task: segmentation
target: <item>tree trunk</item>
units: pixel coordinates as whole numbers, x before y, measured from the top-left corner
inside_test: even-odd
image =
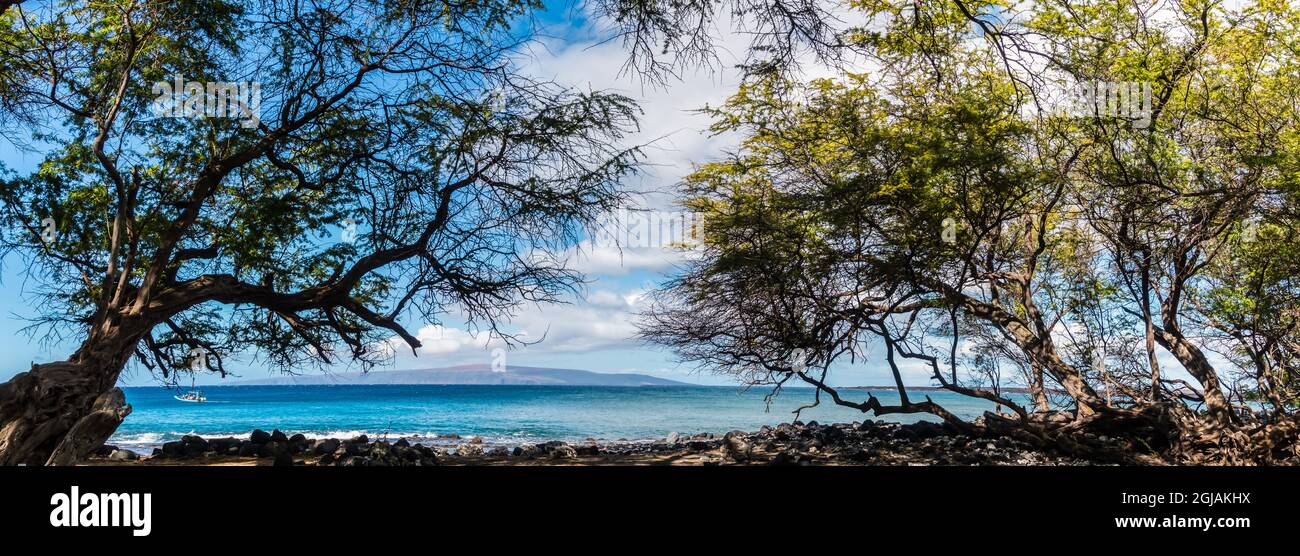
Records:
[[[1156,327],[1155,332],[1155,339],[1180,362],[1183,366],[1202,386],[1206,410],[1212,419],[1222,424],[1227,424],[1233,420],[1229,405],[1219,383],[1216,371],[1201,350],[1172,327],[1163,329]]]
[[[1029,385],[1032,398],[1036,411],[1040,413],[1047,413],[1051,411],[1051,407],[1046,392],[1043,373],[1041,366],[1032,360],[1029,363],[1031,369]]]
[[[135,340],[123,339],[118,330],[114,340],[88,341],[67,361],[33,365],[30,371],[20,373],[0,386],[0,465],[70,465],[102,445],[131,410],[114,384],[134,350]]]
[[[1144,322],[1145,348],[1151,373],[1151,394],[1152,400],[1159,401],[1162,397],[1160,369],[1155,349],[1156,343],[1153,318],[1150,303],[1150,270],[1149,265],[1144,259],[1142,271],[1142,306]]]
[[[115,387],[96,398],[90,413],[76,422],[55,449],[47,461],[46,465],[73,465],[103,445],[105,441],[118,427],[132,409],[130,405],[125,403],[124,394],[120,388]]]

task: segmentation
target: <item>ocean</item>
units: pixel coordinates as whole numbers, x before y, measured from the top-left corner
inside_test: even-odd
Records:
[[[124,387],[132,412],[107,443],[143,452],[186,435],[246,437],[255,428],[301,433],[311,438],[344,437],[366,434],[372,437],[409,438],[413,441],[452,443],[445,436],[481,437],[486,444],[511,445],[549,440],[580,441],[590,438],[605,442],[659,439],[673,432],[685,435],[706,432],[721,434],[733,429],[750,430],[794,420],[792,410],[813,400],[813,389],[786,389],[768,405],[763,398],[768,390],[758,388],[677,386],[659,387],[460,385],[302,385],[298,386],[215,386],[203,388],[207,403],[184,403],[173,398],[180,392],[159,387]],[[986,402],[946,392],[926,392],[933,399],[963,418],[973,418],[994,406]],[[850,422],[872,417],[834,404],[824,397],[821,406],[803,411],[802,421]],[[885,419],[903,422],[936,419],[923,415],[889,415]],[[884,402],[897,402],[896,395],[883,390],[875,393]],[[864,391],[845,391],[846,398],[864,399]]]

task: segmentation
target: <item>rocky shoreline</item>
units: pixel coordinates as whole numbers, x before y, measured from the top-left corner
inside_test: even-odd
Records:
[[[300,434],[289,436],[278,430],[256,430],[247,438],[204,438],[192,435],[164,444],[147,456],[106,445],[85,463],[91,465],[220,465],[417,466],[456,465],[1053,465],[1096,465],[1100,463],[1035,448],[1008,436],[976,437],[961,434],[949,426],[927,422],[904,424],[871,420],[846,424],[786,423],[752,432],[732,431],[724,434],[704,433],[692,435],[671,434],[666,438],[647,442],[573,443],[554,441],[510,447],[485,445],[476,437],[452,446],[429,445],[404,439],[373,439],[364,435],[346,439],[309,439]]]

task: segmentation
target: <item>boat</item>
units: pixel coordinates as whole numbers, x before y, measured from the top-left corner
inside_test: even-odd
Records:
[[[206,397],[198,390],[193,390],[181,395],[174,396],[175,399],[179,401],[197,403],[206,401]]]
[[[193,375],[191,375],[191,386],[190,390],[183,394],[175,395],[174,398],[179,401],[195,403],[206,402],[207,398],[203,394],[196,386]]]

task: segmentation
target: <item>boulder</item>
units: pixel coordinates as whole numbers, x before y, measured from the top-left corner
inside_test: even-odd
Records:
[[[782,423],[774,430],[773,434],[777,440],[785,441],[790,439],[796,432],[790,424],[786,423]]]
[[[395,444],[392,448],[394,455],[404,462],[411,463],[417,462],[421,458],[421,454],[419,450],[406,446],[399,446]]]
[[[186,453],[185,444],[181,441],[171,441],[163,444],[161,448],[163,457],[183,457]]]
[[[216,438],[208,441],[209,445],[211,451],[221,455],[226,455],[231,453],[231,448],[233,447],[237,448],[241,440],[230,437],[225,437],[223,438]]]
[[[208,441],[200,436],[194,435],[186,435],[180,440],[188,446],[198,446],[203,451],[207,451],[209,445]]]
[[[261,446],[249,440],[246,440],[239,443],[237,451],[237,455],[241,457],[256,457]]]
[[[114,449],[108,456],[109,461],[134,461],[140,458],[136,453],[131,451],[122,449]]]
[[[571,459],[577,457],[577,451],[572,447],[565,444],[548,450],[549,457],[556,460],[565,459]]]
[[[311,442],[305,439],[296,442],[291,438],[286,444],[291,452],[295,454],[300,454],[310,450]]]
[[[846,435],[842,429],[834,426],[823,427],[821,431],[821,438],[824,445],[834,445],[843,442]]]
[[[249,441],[255,444],[264,444],[271,440],[271,435],[259,429],[256,429],[250,434]]]
[[[923,439],[936,437],[944,434],[942,426],[932,422],[924,421],[920,421],[904,428],[910,428],[917,438]]]
[[[404,438],[400,438],[395,443],[394,441],[393,446],[398,447],[407,448],[405,447],[410,447],[410,443]]]
[[[351,443],[356,444],[368,444],[370,441],[367,435],[363,434],[352,438],[348,441]]]
[[[286,445],[285,449],[281,449],[274,457],[273,466],[293,466],[295,462],[292,455]]]
[[[549,441],[537,445],[538,450],[544,453],[549,453],[553,450],[562,447],[568,446],[566,442],[560,441]]]
[[[360,456],[346,456],[335,465],[349,467],[358,467],[369,466],[370,463],[368,459]]]
[[[675,444],[679,441],[680,437],[677,432],[670,432],[667,436],[665,440],[666,444]]]
[[[289,439],[283,432],[278,429],[274,429],[270,436],[270,440],[275,442],[284,443],[288,443]]]
[[[752,451],[752,445],[748,442],[744,432],[737,430],[733,430],[725,435],[723,439],[723,451],[724,455],[738,462],[743,462],[748,460]]]
[[[314,453],[318,455],[325,454],[331,454],[337,450],[340,444],[339,440],[331,438],[321,440],[317,443],[313,450]]]
[[[900,427],[894,431],[893,436],[894,439],[906,441],[913,441],[918,438],[916,432],[910,428],[904,427]]]
[[[483,447],[479,444],[461,444],[456,447],[455,452],[457,456],[466,457],[483,456]]]
[[[284,454],[290,453],[287,443],[284,443],[272,441],[262,445],[259,449],[258,454],[261,457],[270,457],[277,458]]]

